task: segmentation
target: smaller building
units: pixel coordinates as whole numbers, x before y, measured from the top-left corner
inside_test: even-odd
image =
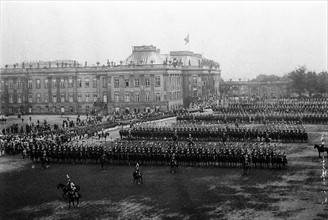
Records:
[[[288,81],[261,82],[255,81],[235,81],[229,80],[231,81],[226,81],[221,83],[221,91],[222,95],[228,96],[231,97],[250,97],[254,95],[260,97],[268,97],[272,98],[285,97],[290,95],[289,86],[290,82]]]

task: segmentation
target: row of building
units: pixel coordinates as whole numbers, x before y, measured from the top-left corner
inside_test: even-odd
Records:
[[[17,114],[85,114],[97,109],[109,113],[118,112],[123,113],[150,111],[157,109],[166,110],[172,110],[188,106],[199,97],[219,97],[219,84],[221,77],[220,65],[215,61],[203,58],[202,55],[187,51],[173,51],[168,54],[163,54],[154,46],[134,46],[131,54],[128,58],[117,65],[111,61],[104,65],[88,66],[86,62],[83,66],[75,61],[64,61],[40,62],[17,64],[1,69],[1,83],[0,87],[1,105],[1,112],[8,115]]]

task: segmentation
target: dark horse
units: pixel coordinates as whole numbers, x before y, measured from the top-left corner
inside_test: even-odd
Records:
[[[319,146],[321,145],[314,145],[314,149],[317,149],[319,154],[319,158],[320,157],[320,153],[325,152],[326,152],[328,156],[328,148],[324,147],[324,145]]]
[[[77,207],[79,203],[79,199],[81,198],[81,194],[79,193],[80,189],[80,187],[79,185],[75,185],[76,188],[75,191],[70,190],[68,186],[62,183],[58,183],[57,186],[57,190],[61,188],[63,191],[63,196],[62,194],[63,199],[67,199],[68,198],[69,205],[69,209],[72,202],[73,203],[73,207],[75,207],[75,202],[74,204],[75,200],[77,204],[76,207]]]
[[[171,174],[172,173],[176,173],[178,169],[178,162],[175,160],[171,160],[170,167]]]
[[[69,207],[70,209],[70,204],[72,203],[74,208],[77,207],[79,203],[79,199],[81,198],[81,194],[78,191],[78,190],[74,191],[69,191],[68,193],[68,197]],[[76,200],[76,206],[75,205],[74,201],[75,202]]]
[[[133,176],[134,182],[135,183],[139,185],[143,183],[143,181],[141,172],[136,170],[136,171],[133,172]]]
[[[68,186],[62,183],[58,183],[57,186],[57,190],[61,188],[63,191],[62,198],[65,199],[67,198],[69,189],[68,190]]]

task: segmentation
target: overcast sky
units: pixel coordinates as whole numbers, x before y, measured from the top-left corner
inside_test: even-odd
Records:
[[[125,59],[130,55],[133,45],[154,45],[164,53],[175,50],[189,50],[189,45],[185,46],[184,38],[190,34],[190,49],[197,53],[202,53],[206,58],[213,59],[221,64],[223,79],[250,79],[259,74],[269,74],[282,75],[291,71],[301,65],[306,65],[308,69],[319,72],[327,69],[327,1],[290,1],[286,2],[272,1],[263,2],[257,1],[228,2],[224,1],[204,1],[135,2],[106,2],[102,1],[94,2],[40,2],[8,2],[0,1],[1,7],[1,53],[0,66],[27,61],[40,60],[45,61],[63,59],[71,59],[83,62],[95,63],[99,60],[103,65],[107,59],[118,62]]]

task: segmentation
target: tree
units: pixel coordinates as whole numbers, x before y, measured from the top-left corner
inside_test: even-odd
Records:
[[[297,69],[289,73],[288,75],[291,81],[290,88],[292,91],[297,93],[301,96],[302,93],[305,92],[306,84],[306,67],[304,66],[302,66]]]
[[[328,92],[328,75],[327,71],[323,71],[321,72],[317,75],[318,79],[318,87],[317,92],[318,92],[323,95],[323,94]]]
[[[306,73],[306,81],[305,88],[308,92],[310,97],[311,97],[313,93],[317,92],[318,88],[318,78],[316,73],[310,71]]]

